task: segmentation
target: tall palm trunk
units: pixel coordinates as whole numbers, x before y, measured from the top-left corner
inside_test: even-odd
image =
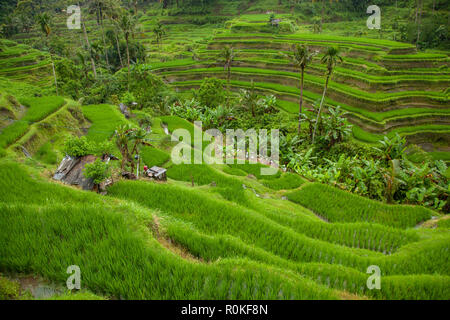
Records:
[[[56,95],[59,95],[58,92],[57,78],[56,75],[55,67],[52,54],[50,48],[49,48],[49,52],[52,68],[52,69],[54,80],[56,92]],[[48,33],[46,37],[44,40],[45,46],[47,46],[48,48]]]
[[[330,76],[331,76],[331,71],[330,71],[327,76],[327,77],[323,93],[319,109],[315,125],[314,132],[313,130],[312,142],[314,145],[315,137],[317,129],[320,119],[321,112],[323,104],[327,89]]]
[[[122,69],[124,66],[121,53],[120,48],[119,39],[116,33],[115,35],[116,43],[119,59]]]
[[[229,105],[230,93],[230,83],[231,73],[231,69],[229,65],[227,68],[227,92],[228,90],[227,95],[227,105]]]
[[[103,20],[103,15],[100,8],[99,7],[100,18],[100,22],[102,37],[103,45],[105,49],[105,57],[108,68],[110,68],[109,60],[108,56],[106,43],[104,31]]]
[[[416,47],[418,47],[419,46],[420,34],[421,19],[422,15],[423,1],[424,0],[420,1],[419,0],[420,5],[419,14],[417,24],[418,25],[417,38]]]
[[[52,67],[54,80],[56,91],[56,95],[59,95],[58,92],[57,78],[56,75],[54,62],[52,56],[52,55],[50,52],[50,56]]]
[[[128,89],[129,91],[130,83],[130,61],[129,46],[129,42],[128,35],[125,36],[126,40],[126,48],[127,58],[128,74]]]
[[[231,69],[229,66],[227,69],[227,90],[230,91],[230,87],[231,73]]]
[[[96,77],[97,79],[97,74],[96,69],[95,62],[92,56],[92,52],[89,41],[87,34],[85,25],[84,20],[82,23],[84,36],[85,38],[86,43],[90,56],[91,64],[95,79]]]
[[[303,96],[304,78],[304,68],[301,68],[301,74],[300,89],[301,93],[300,91],[299,111],[299,117],[298,130],[298,134],[300,134],[301,130],[302,112]]]

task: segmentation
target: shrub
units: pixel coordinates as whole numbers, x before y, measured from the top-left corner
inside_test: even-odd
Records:
[[[16,299],[19,297],[20,287],[19,283],[11,281],[1,275],[0,276],[0,300],[7,300]]]
[[[64,148],[64,152],[70,156],[75,157],[81,157],[90,154],[92,151],[92,144],[89,142],[85,136],[79,137],[75,137],[71,136],[65,141]]]
[[[104,162],[99,159],[96,159],[94,163],[88,164],[85,165],[84,174],[86,178],[91,178],[95,184],[99,184],[109,177],[109,168],[108,164]]]
[[[225,102],[225,92],[223,86],[223,81],[216,78],[205,78],[202,83],[197,94],[197,98],[201,104],[210,107],[216,107],[221,104]]]
[[[127,91],[122,95],[121,102],[127,106],[131,107],[132,103],[137,101],[136,100],[136,99],[132,92]]]

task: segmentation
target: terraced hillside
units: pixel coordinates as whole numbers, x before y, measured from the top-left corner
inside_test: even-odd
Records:
[[[109,188],[107,197],[77,190],[50,182],[44,177],[30,178],[32,162],[20,165],[4,158],[0,166],[2,201],[0,229],[9,231],[1,233],[0,267],[3,271],[16,270],[26,273],[37,273],[56,282],[66,281],[65,264],[77,264],[82,268],[84,282],[88,289],[101,296],[126,298],[265,299],[332,299],[336,298],[415,299],[450,299],[450,279],[448,272],[449,229],[444,225],[434,229],[416,226],[438,214],[422,207],[386,205],[359,197],[321,184],[311,183],[289,173],[280,173],[270,178],[249,176],[257,171],[252,165],[174,165],[169,161],[171,146],[166,141],[161,124],[165,123],[172,131],[180,127],[189,128],[189,124],[173,116],[155,120],[152,136],[155,145],[145,151],[144,162],[149,165],[159,164],[168,168],[169,181],[164,184],[148,181],[120,181]],[[91,124],[86,136],[93,141],[108,139],[115,131],[110,119],[124,123],[128,121],[112,105],[81,107]],[[382,269],[382,290],[369,290],[366,286],[366,268],[375,264]],[[46,246],[49,235],[41,236],[43,224],[57,240],[52,246]],[[350,197],[340,209],[342,197]],[[29,250],[18,250],[25,244]],[[81,247],[84,254],[76,254]],[[44,200],[51,197],[51,204]],[[49,133],[51,139],[57,133]]]
[[[51,63],[49,55],[23,44],[19,44],[15,42],[2,39],[0,42],[0,76],[3,77],[18,81],[22,81],[35,84],[35,85],[44,87],[50,85],[52,80],[51,73],[52,75]]]
[[[319,100],[323,89],[325,68],[320,64],[321,52],[331,45],[338,45],[343,52],[344,63],[338,67],[329,85],[326,104],[332,106],[339,105],[349,112],[349,121],[354,124],[353,132],[356,139],[366,142],[374,143],[384,135],[392,135],[396,132],[408,136],[408,140],[420,144],[425,138],[436,141],[442,150],[448,151],[445,146],[449,144],[449,92],[450,74],[447,70],[449,59],[446,54],[423,54],[415,52],[415,48],[407,44],[369,39],[298,34],[273,36],[261,34],[239,34],[222,32],[209,42],[206,50],[201,50],[201,60],[186,59],[154,64],[154,70],[163,76],[169,83],[181,89],[197,88],[204,77],[214,77],[226,79],[226,71],[217,63],[219,50],[228,44],[237,50],[237,56],[233,64],[231,76],[231,84],[234,89],[249,88],[252,80],[259,92],[275,94],[279,99],[279,106],[287,112],[298,113],[299,73],[279,52],[287,53],[293,43],[305,43],[319,52],[313,65],[306,70],[304,97],[309,104]]]
[[[306,4],[280,1],[281,12],[267,13],[278,0],[232,1],[218,0],[183,9],[163,1],[140,2],[137,8],[118,1],[107,1],[111,8],[82,7],[85,30],[67,30],[65,11],[42,8],[35,27],[0,40],[0,299],[73,299],[304,300],[450,300],[450,186],[450,58],[447,50],[417,50],[415,45],[392,40],[396,30],[371,31],[357,36],[361,17],[342,22],[346,16],[330,15],[323,25],[312,24],[297,7]],[[259,141],[257,163],[251,163],[251,146],[230,151],[234,163],[207,162],[214,157],[206,141],[219,141],[216,128],[224,135],[227,129],[279,129],[280,143]],[[295,44],[306,44],[315,54],[305,73],[303,93],[305,120],[299,124],[300,72],[287,58]],[[88,191],[53,178],[67,157],[78,162],[73,175],[91,180],[93,188]],[[329,47],[338,47],[344,60],[335,66],[329,83],[326,79],[327,66],[320,61]],[[75,265],[80,267],[82,290],[67,290],[67,267]],[[26,291],[26,283],[49,282],[53,291],[42,295]],[[223,48],[234,48],[228,91],[228,71],[223,61]],[[326,85],[325,114],[315,119],[317,103]],[[159,180],[150,174],[152,166],[165,168],[167,179]],[[380,287],[370,287],[373,269],[381,270]],[[193,161],[179,164],[172,155],[181,148],[183,154]],[[279,162],[260,153],[270,143],[270,157],[279,149]],[[261,173],[269,165],[276,169],[272,176]],[[281,19],[276,30],[272,24],[273,18]],[[57,61],[55,79],[51,62]],[[337,105],[347,112],[343,118]],[[345,25],[346,31],[332,29]]]
[[[248,14],[235,18],[220,15],[215,19],[223,24],[199,26],[191,23],[195,18],[166,17],[162,19],[144,14],[139,19],[139,25],[135,32],[135,38],[147,47],[149,60],[154,71],[161,75],[176,88],[184,90],[198,87],[201,80],[206,77],[226,78],[226,73],[217,61],[220,50],[227,45],[232,47],[238,52],[232,67],[231,84],[233,89],[248,88],[253,80],[258,92],[275,94],[279,99],[279,108],[291,113],[298,113],[299,73],[280,52],[288,53],[292,44],[305,44],[319,53],[310,67],[306,69],[305,88],[304,94],[307,104],[311,105],[320,98],[325,80],[325,66],[319,63],[323,51],[330,46],[339,46],[345,61],[336,67],[330,83],[325,103],[329,106],[339,105],[348,112],[348,119],[354,125],[353,134],[356,139],[368,143],[376,143],[386,134],[392,136],[396,133],[406,136],[411,143],[419,144],[427,150],[442,155],[449,151],[449,105],[450,61],[447,53],[418,53],[413,45],[389,40],[359,37],[339,36],[332,34],[316,34],[302,27],[286,33],[277,34],[262,32],[267,24],[268,14]],[[54,26],[54,33],[67,38],[69,47],[77,48],[82,41],[82,30],[68,30],[65,24],[65,15],[59,14]],[[101,30],[92,16],[87,16],[85,23],[91,42],[102,40]],[[16,35],[15,40],[30,43],[37,40],[39,36],[37,32]],[[166,27],[161,43],[157,43],[153,29],[158,21]],[[289,22],[289,14],[280,14],[279,19]],[[112,28],[111,23],[105,20],[103,29]],[[49,65],[43,61],[36,66]],[[158,62],[160,58],[168,62]],[[25,76],[13,75],[20,78]]]

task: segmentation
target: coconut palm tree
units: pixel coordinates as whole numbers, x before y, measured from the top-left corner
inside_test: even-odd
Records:
[[[90,67],[86,66],[86,60],[85,55],[81,52],[79,50],[76,54],[77,57],[82,67],[82,70],[86,80],[88,80],[88,72],[89,68]]]
[[[227,72],[227,88],[228,92],[230,91],[230,87],[231,69],[231,65],[235,57],[235,53],[232,47],[228,46],[225,46],[221,52],[220,55],[220,62],[223,64],[224,68]]]
[[[158,44],[160,51],[161,54],[162,40],[163,36],[165,35],[165,31],[162,24],[159,21],[155,27],[154,27],[153,31],[155,35],[157,44]]]
[[[95,62],[92,56],[92,51],[87,33],[85,24],[83,20],[81,20],[81,23],[85,40],[87,49],[90,53],[91,56],[90,61],[91,59],[91,64],[94,76],[94,78],[97,78],[97,75]],[[78,6],[80,6],[80,2],[78,2]]]
[[[313,59],[316,53],[310,52],[310,50],[307,46],[298,44],[293,46],[293,51],[292,55],[282,54],[287,57],[294,66],[299,69],[301,74],[300,83],[300,91],[299,110],[298,131],[299,135],[301,131],[302,111],[303,97],[304,77],[304,73],[305,69]]]
[[[114,37],[116,45],[120,63],[122,68],[124,67],[123,61],[121,53],[119,41],[120,29],[119,23],[120,17],[120,3],[116,0],[104,0],[104,12],[106,16],[110,19],[114,27],[112,30],[113,33],[107,31],[106,36],[112,42],[113,37]]]
[[[119,40],[117,35],[120,31],[117,29],[107,29],[105,35],[106,39],[110,42],[111,45],[116,46],[116,51],[117,49],[120,65],[122,68],[124,67],[121,53],[120,48]]]
[[[312,22],[313,20],[313,29],[314,33],[320,33],[322,30],[322,21],[321,17],[317,16],[314,16]]]
[[[128,70],[128,84],[129,86],[130,78],[130,64],[129,43],[129,39],[131,34],[132,36],[134,31],[135,25],[135,21],[133,17],[129,13],[125,12],[120,16],[120,17],[118,22],[119,26],[122,31],[123,32],[126,43],[127,62]]]
[[[37,16],[37,22],[40,27],[42,32],[45,36],[45,42],[47,45],[48,39],[48,38],[52,30],[51,29],[50,22],[51,24],[51,19],[48,13],[45,12]],[[52,66],[53,73],[55,86],[56,90],[56,94],[58,95],[58,90],[57,79],[55,69],[55,67],[52,55],[50,48],[49,50],[50,58]]]
[[[312,143],[314,143],[315,136],[320,119],[321,112],[329,81],[335,66],[339,62],[343,61],[342,57],[340,56],[340,52],[338,48],[334,47],[329,47],[324,55],[321,60],[321,63],[325,63],[327,67],[326,80],[322,97],[318,112],[314,130],[312,138]]]
[[[89,8],[91,12],[95,12],[97,16],[97,21],[101,28],[101,30],[103,45],[106,49],[106,42],[105,37],[104,26],[103,21],[105,16],[105,12],[107,8],[107,2],[104,0],[94,0],[89,4]],[[107,67],[110,68],[109,59],[107,53],[105,56]]]
[[[251,113],[254,118],[256,114],[256,107],[258,103],[258,95],[255,90],[253,80],[251,82],[251,87],[249,90],[245,89],[241,89],[240,94],[240,102],[242,106],[246,109],[250,109]]]

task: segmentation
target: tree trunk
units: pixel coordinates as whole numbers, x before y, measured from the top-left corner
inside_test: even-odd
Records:
[[[124,67],[122,58],[120,48],[119,40],[117,34],[115,34],[117,49],[120,62],[122,68]]]
[[[227,102],[226,100],[227,106],[229,106],[230,94],[230,83],[231,73],[231,69],[228,65],[227,70]]]
[[[320,32],[322,32],[322,28],[323,24],[324,16],[325,0],[322,0],[322,4],[321,19]]]
[[[420,34],[421,19],[422,15],[423,1],[424,0],[420,1],[420,10],[418,20],[417,26],[418,24],[417,38],[416,47],[418,47],[419,46]]]
[[[418,12],[419,0],[416,0],[416,4],[415,19],[415,23],[417,23],[418,16]]]
[[[83,28],[83,31],[87,47],[88,51],[89,51],[91,63],[95,79],[97,76],[95,62],[92,56],[92,53],[89,41],[87,34],[85,24],[83,20],[82,24]]]
[[[227,90],[230,91],[230,85],[231,73],[231,69],[229,66],[227,69],[227,88],[228,86]]]
[[[129,91],[130,81],[130,62],[129,47],[129,43],[128,36],[124,37],[126,38],[126,48],[127,58],[128,74],[128,89]]]
[[[331,71],[327,76],[327,77],[323,93],[319,109],[313,134],[312,138],[312,142],[314,145],[315,137],[317,129],[320,119],[321,112],[324,100],[326,93],[329,80],[329,79],[331,75]]]
[[[109,60],[108,56],[106,43],[105,39],[104,30],[103,22],[103,18],[100,7],[99,9],[100,15],[100,24],[101,28],[102,38],[103,43],[105,52],[105,57],[108,68],[110,69]]]
[[[300,134],[301,130],[302,112],[303,96],[304,78],[304,68],[302,68],[301,71],[301,76],[300,89],[301,93],[300,91],[299,111],[299,117],[298,130],[298,134]]]
[[[56,90],[56,95],[60,95],[58,93],[57,76],[56,78],[55,66],[53,60],[52,55],[50,52],[50,56],[52,67],[53,73],[55,86]]]

